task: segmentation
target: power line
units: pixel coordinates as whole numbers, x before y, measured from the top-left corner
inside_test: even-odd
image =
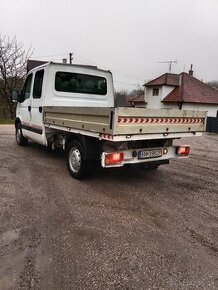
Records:
[[[126,77],[129,78],[127,77],[131,78],[135,80],[140,80],[144,82],[144,79],[141,77],[134,75],[122,72],[118,70],[116,70],[112,68],[111,69],[112,71],[116,73],[121,74]],[[107,69],[108,71],[109,69],[108,67],[101,64],[97,63],[94,61],[86,58],[78,54],[74,54],[76,55],[80,58],[93,63],[94,64],[102,67]]]
[[[123,74],[115,71],[113,70],[112,70],[114,75],[119,75],[124,78],[127,78],[132,80],[136,80],[142,82],[146,81],[145,80],[140,78],[141,79],[133,77],[126,75]]]
[[[116,70],[112,69],[115,73],[121,74],[125,76],[126,77],[128,77],[136,80],[136,79],[140,80],[139,79],[144,82],[144,79],[141,77],[134,75],[133,75],[126,73]]]
[[[45,58],[50,57],[61,56],[65,56],[68,54],[66,53],[64,54],[59,54],[51,55],[37,56],[31,56],[31,58]]]
[[[137,84],[132,84],[120,81],[118,81],[114,80],[114,83],[118,83],[125,84],[131,86],[137,87]]]
[[[123,76],[121,77],[128,78],[134,80],[141,81],[139,82],[143,82],[145,81],[144,78],[134,75],[123,72],[115,69],[111,68],[111,72],[112,70],[113,74],[116,74]],[[72,63],[73,59],[73,55],[74,55],[86,61],[91,62],[91,63],[106,69],[107,70],[109,70],[109,67],[106,66],[95,62],[95,61],[89,59],[76,53],[70,53],[69,56],[70,63]],[[63,54],[46,55],[42,56],[33,56],[30,58],[44,58],[60,56],[67,56],[67,53],[65,53]],[[56,61],[60,59],[56,59],[52,61]]]

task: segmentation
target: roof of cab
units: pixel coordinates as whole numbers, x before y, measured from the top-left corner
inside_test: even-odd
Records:
[[[74,64],[61,63],[49,61],[49,62],[42,61],[28,60],[27,65],[27,71],[28,73],[40,68],[46,67],[52,65],[72,67],[78,67],[91,69],[99,71],[107,72],[111,73],[110,70],[106,70],[100,69],[96,66],[92,65]]]

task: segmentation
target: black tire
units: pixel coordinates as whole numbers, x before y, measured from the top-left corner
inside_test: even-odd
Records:
[[[76,140],[73,140],[68,143],[66,150],[66,157],[67,167],[69,172],[72,177],[79,180],[88,177],[91,171],[92,166],[92,162],[86,159],[85,156],[83,148],[80,142]]]
[[[28,143],[28,139],[24,137],[22,131],[21,125],[20,123],[16,125],[16,133],[15,131],[16,137],[16,143],[20,146],[26,146]]]

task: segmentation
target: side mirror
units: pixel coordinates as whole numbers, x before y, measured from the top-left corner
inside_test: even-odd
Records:
[[[15,102],[20,102],[20,97],[18,93],[18,91],[14,90],[12,93],[12,101]]]

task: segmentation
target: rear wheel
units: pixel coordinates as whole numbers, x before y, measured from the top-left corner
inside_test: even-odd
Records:
[[[28,139],[24,137],[22,131],[21,125],[20,123],[16,125],[16,134],[15,132],[16,136],[16,142],[19,146],[23,146],[27,145],[28,141]]]
[[[79,141],[75,140],[73,140],[69,142],[69,143],[66,150],[66,159],[68,170],[70,174],[70,175],[76,179],[82,179],[88,176],[91,170],[91,161],[87,160],[85,157],[84,151],[82,146]]]

